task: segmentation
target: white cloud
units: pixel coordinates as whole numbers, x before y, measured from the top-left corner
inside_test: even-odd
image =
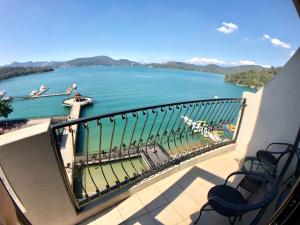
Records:
[[[216,29],[220,32],[227,34],[234,32],[236,30],[238,30],[238,25],[237,25],[233,23],[222,22],[224,23],[221,24],[223,25]]]
[[[227,64],[223,61],[218,59],[212,58],[197,57],[193,57],[193,58],[186,60],[188,62],[194,64],[202,64],[200,65],[209,64]]]
[[[289,55],[290,55],[291,58],[295,53],[295,50],[292,50]]]
[[[265,68],[271,68],[271,65],[263,64],[264,65],[259,65]]]
[[[224,66],[233,66],[250,65],[258,65],[266,68],[270,68],[272,66],[265,64],[259,64],[253,61],[249,60],[231,61],[231,62],[219,59],[213,58],[197,57],[193,57],[193,58],[185,60],[188,63],[200,65],[217,64]]]
[[[269,40],[274,46],[278,46],[284,48],[286,48],[290,49],[291,47],[291,45],[280,40],[276,38],[273,38],[267,34],[264,34],[262,38],[264,40]]]
[[[239,60],[239,65],[257,65],[254,61],[246,60],[241,60],[240,62]]]

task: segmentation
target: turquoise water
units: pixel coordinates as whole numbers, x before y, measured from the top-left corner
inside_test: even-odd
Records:
[[[82,116],[98,115],[103,113],[119,111],[131,108],[190,100],[213,98],[217,96],[221,98],[232,97],[241,97],[243,90],[252,91],[254,90],[230,84],[224,82],[223,75],[200,72],[142,67],[102,67],[59,68],[52,72],[37,74],[14,78],[0,82],[0,90],[5,89],[10,96],[21,96],[28,95],[33,89],[37,89],[42,83],[50,88],[47,93],[58,93],[65,92],[66,88],[73,83],[77,83],[79,92],[83,95],[92,97],[94,101],[93,106],[86,107],[82,112]],[[61,115],[65,115],[69,113],[69,109],[63,106],[61,102],[69,96],[54,97],[25,100],[16,100],[12,102],[14,112],[8,118],[43,117]]]

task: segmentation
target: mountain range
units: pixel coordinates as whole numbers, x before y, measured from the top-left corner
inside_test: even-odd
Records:
[[[54,68],[61,67],[70,67],[93,66],[145,66],[159,68],[165,68],[186,70],[197,71],[212,73],[225,74],[229,74],[239,72],[243,72],[251,70],[261,70],[265,68],[258,65],[243,65],[239,66],[223,67],[215,64],[203,65],[199,65],[191,64],[180,62],[174,62],[174,61],[163,63],[157,63],[143,64],[126,59],[122,59],[116,60],[111,58],[107,56],[95,56],[93,57],[78,58],[66,61],[46,61],[34,62],[30,61],[26,62],[13,62],[5,67],[38,67],[49,66]]]

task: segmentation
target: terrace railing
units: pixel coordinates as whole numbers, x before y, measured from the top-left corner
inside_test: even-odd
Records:
[[[235,142],[237,136],[245,105],[245,99],[239,98],[228,98],[226,99],[214,99],[183,102],[147,107],[74,120],[52,125],[52,135],[57,154],[67,186],[75,205],[79,209],[115,190],[132,185],[156,173],[192,157],[228,144]]]

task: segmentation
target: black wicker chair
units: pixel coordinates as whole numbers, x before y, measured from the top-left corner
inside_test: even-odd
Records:
[[[290,144],[286,143],[270,143],[265,150],[261,150],[257,151],[256,155],[257,159],[260,163],[260,165],[265,171],[266,172],[275,178],[276,178],[277,174],[277,172],[278,164],[283,157],[287,154],[291,153],[294,149],[294,146]],[[271,150],[275,147],[278,151]]]
[[[198,224],[197,223],[201,217],[202,211],[206,211],[213,210],[224,216],[228,217],[229,223],[233,225],[238,218],[242,219],[241,218],[242,215],[250,211],[261,209],[265,208],[276,196],[278,187],[276,180],[270,176],[266,174],[255,172],[242,171],[238,171],[230,174],[223,185],[217,185],[210,189],[208,193],[208,203],[204,204],[200,211],[198,218],[195,220],[194,224]],[[229,186],[228,183],[229,178],[238,175],[242,175],[251,177],[261,181],[260,188],[257,189],[257,192],[252,194],[252,196],[256,194],[255,200],[250,201],[250,197],[245,198],[238,189],[239,188],[239,184],[235,187]],[[265,192],[258,194],[260,190],[261,191]],[[210,208],[206,207],[210,206]]]

